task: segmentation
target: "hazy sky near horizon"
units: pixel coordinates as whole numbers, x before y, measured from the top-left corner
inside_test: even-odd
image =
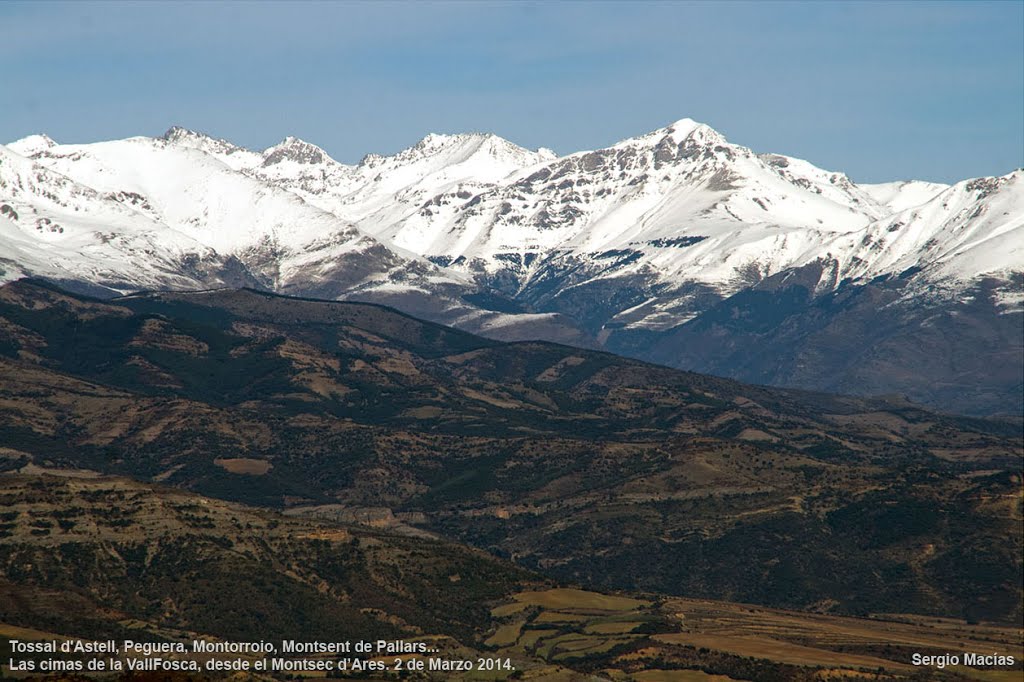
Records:
[[[394,153],[432,132],[488,131],[530,148],[547,146],[562,154],[605,146],[687,117],[706,122],[734,142],[760,151],[790,154],[867,183],[912,178],[949,182],[973,176],[1003,174],[1024,165],[1024,1],[997,2],[462,2],[0,2],[0,143],[41,131],[64,143],[160,134],[177,124],[260,150],[291,134],[318,144],[339,161],[353,163],[369,152]]]

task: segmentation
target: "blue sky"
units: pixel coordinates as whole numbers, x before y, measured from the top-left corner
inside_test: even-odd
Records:
[[[340,161],[355,162],[367,152],[391,153],[414,143],[428,132],[489,131],[531,148],[546,146],[562,153],[601,147],[688,116],[709,124],[735,143],[800,157],[868,183],[913,177],[941,181],[1005,173],[1024,164],[1024,1],[1000,2],[519,2],[117,3],[0,2],[0,141],[44,131],[63,143],[160,134],[171,125],[183,125],[254,148],[264,148],[291,134],[315,142]]]

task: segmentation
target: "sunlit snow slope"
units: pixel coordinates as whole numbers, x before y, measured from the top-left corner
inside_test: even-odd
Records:
[[[559,157],[547,150],[530,151],[491,134],[429,135],[414,146],[391,156],[368,155],[356,165],[341,164],[316,145],[291,137],[261,152],[175,127],[163,135],[80,145],[59,144],[40,134],[0,147],[0,280],[33,274],[108,296],[136,289],[250,286],[297,295],[377,301],[438,321],[505,338],[541,338],[583,344],[746,379],[857,392],[894,387],[788,378],[797,371],[744,370],[732,354],[728,360],[680,348],[681,338],[724,333],[765,344],[772,333],[790,345],[803,343],[780,330],[804,328],[820,301],[858,287],[886,291],[884,306],[908,320],[912,310],[946,311],[969,302],[976,327],[989,329],[1021,318],[1024,263],[1024,185],[1021,171],[947,185],[916,181],[858,185],[846,176],[782,154],[760,154],[730,143],[709,126],[686,119],[599,150]],[[797,286],[808,299],[761,325],[757,338],[707,322],[747,291],[778,297]],[[1019,339],[1012,335],[1000,351],[1008,361],[1017,361]],[[799,361],[812,368],[824,364],[809,357]],[[851,315],[836,308],[827,319]]]

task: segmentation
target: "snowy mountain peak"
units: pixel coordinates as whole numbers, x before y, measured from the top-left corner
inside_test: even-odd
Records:
[[[428,177],[436,177],[440,186],[464,179],[487,183],[493,183],[516,171],[555,158],[549,153],[535,152],[519,146],[491,133],[438,134],[432,132],[412,146],[390,156],[371,154],[363,158],[358,168],[381,178],[391,175],[391,181],[384,183],[394,190],[420,182]]]
[[[390,155],[377,153],[369,153],[364,156],[357,165],[358,167],[373,168],[383,165],[392,165],[413,162],[436,155],[457,146],[474,136],[473,134],[456,134],[452,135],[433,133],[429,133],[413,145]]]
[[[677,141],[682,141],[694,133],[699,132],[703,134],[708,131],[717,135],[719,134],[708,126],[689,118],[681,118],[668,126],[663,130]]]
[[[246,149],[221,138],[215,138],[208,134],[192,130],[179,126],[172,126],[158,139],[167,143],[201,151],[219,157],[223,157],[237,154],[246,155],[252,153]]]
[[[412,152],[417,152],[427,155],[431,155],[457,149],[472,151],[488,146],[499,145],[503,142],[510,145],[510,143],[492,134],[472,132],[472,133],[447,134],[429,133],[412,147],[399,153],[401,155]]]
[[[27,275],[45,277],[109,294],[134,290],[252,286],[302,296],[376,301],[471,331],[564,341],[585,338],[572,324],[607,348],[680,363],[681,349],[738,345],[717,335],[721,319],[744,328],[743,316],[718,317],[735,294],[754,289],[769,293],[802,286],[814,302],[834,294],[854,301],[861,285],[873,291],[854,306],[812,306],[808,324],[816,329],[821,315],[855,315],[849,329],[861,329],[860,310],[876,301],[909,306],[911,316],[925,309],[950,312],[913,321],[914,334],[932,324],[951,324],[943,339],[978,325],[959,323],[954,315],[968,314],[996,331],[982,331],[986,345],[1024,309],[1024,171],[946,185],[916,181],[866,185],[793,156],[753,153],[704,124],[685,118],[606,148],[558,157],[549,150],[531,151],[491,133],[432,134],[394,155],[368,155],[357,167],[339,163],[317,146],[292,136],[259,152],[176,125],[162,135],[76,145],[58,144],[41,134],[0,147],[0,281]],[[684,327],[696,330],[697,343],[677,342]],[[665,354],[650,344],[666,338]],[[533,314],[509,313],[519,305]]]
[[[48,136],[44,134],[35,134],[20,139],[7,145],[9,149],[23,156],[30,156],[54,147],[58,144]]]
[[[171,127],[159,138],[169,142],[177,142],[181,140],[190,139],[201,137],[209,137],[204,134],[193,131],[177,125]]]
[[[517,166],[530,165],[539,161],[551,160],[558,157],[550,150],[539,150],[535,152],[515,144],[493,133],[473,132],[469,133],[449,134],[430,133],[411,147],[398,153],[392,157],[375,157],[400,159],[404,161],[418,157],[427,157],[442,156],[459,164],[474,155],[479,154],[501,160],[507,160]]]
[[[223,139],[215,138],[208,134],[175,125],[170,127],[163,135],[158,138],[166,142],[185,145],[192,147],[196,147],[208,145],[212,143],[222,145],[233,147],[237,146]]]
[[[831,287],[846,278],[868,280],[919,268],[921,282],[968,281],[985,274],[1020,270],[1021,256],[1012,243],[1021,234],[1024,184],[1017,173],[1002,179],[980,179],[951,186],[919,182],[858,185],[843,174],[782,154],[759,154],[729,142],[713,128],[687,117],[606,148],[558,157],[549,150],[529,150],[491,133],[431,134],[393,156],[369,155],[356,167],[336,162],[320,147],[292,136],[259,153],[176,125],[162,136],[83,145],[58,145],[42,134],[14,142],[0,182],[0,196],[21,219],[15,226],[51,248],[63,239],[70,250],[111,243],[108,228],[137,215],[141,231],[173,242],[178,252],[199,252],[197,245],[241,262],[274,287],[300,277],[312,252],[329,271],[323,244],[346,255],[377,247],[387,262],[424,258],[442,266],[450,276],[497,288],[538,308],[551,304],[549,281],[561,281],[570,289],[635,286],[612,323],[636,329],[670,329],[696,314],[707,297],[723,297],[788,269],[818,262],[834,263]],[[666,293],[696,287],[703,297],[676,299]]]
[[[672,145],[678,148],[687,148],[691,150],[718,147],[728,145],[737,151],[742,148],[730,144],[724,136],[710,126],[685,117],[664,128],[653,132],[650,137],[659,143],[659,146]]]
[[[322,148],[292,136],[288,136],[280,143],[263,151],[264,160],[262,166],[268,167],[285,161],[289,161],[300,164],[310,165],[321,164],[327,161],[334,161]]]
[[[558,158],[558,154],[553,150],[549,148],[545,147],[540,147],[537,151],[538,157],[539,155],[541,161],[545,162],[554,160]]]
[[[499,136],[492,134],[487,134],[479,137],[479,144],[476,148],[477,153],[483,153],[498,160],[506,160],[517,166],[528,165],[557,158],[549,149],[550,156],[544,154],[539,150],[535,152],[515,144]]]
[[[859,184],[860,188],[867,193],[878,203],[888,207],[891,211],[896,212],[924,204],[944,190],[948,189],[949,185],[931,182],[910,180],[876,184]]]
[[[642,135],[624,139],[606,150],[597,150],[596,153],[640,152],[645,154],[653,151],[655,158],[661,163],[692,159],[702,156],[709,156],[714,152],[724,152],[726,147],[729,151],[728,156],[745,155],[749,154],[749,150],[729,143],[726,138],[709,126],[686,117],[673,123]]]
[[[476,136],[476,134],[470,133],[447,135],[449,134],[429,133],[417,143],[414,148],[428,149],[441,147],[453,142],[464,140]]]

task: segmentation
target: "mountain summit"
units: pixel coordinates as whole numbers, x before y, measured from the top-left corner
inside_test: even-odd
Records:
[[[321,148],[297,138],[289,136],[277,145],[269,148],[263,152],[264,157],[263,166],[270,166],[283,161],[289,161],[301,164],[321,164],[329,157]]]
[[[318,146],[291,136],[261,153],[176,126],[162,136],[79,145],[58,144],[42,135],[25,138],[6,147],[0,169],[0,254],[4,280],[32,274],[97,292],[121,293],[144,288],[204,288],[239,284],[300,295],[384,302],[436,321],[503,338],[543,338],[592,345],[689,369],[708,370],[742,379],[856,393],[900,392],[949,410],[1019,412],[1023,343],[1017,330],[1024,305],[1024,185],[1019,171],[1000,177],[969,179],[953,186],[916,182],[863,185],[803,160],[735,145],[706,124],[687,118],[599,150],[556,156],[548,150],[529,151],[491,133],[432,134],[393,156],[368,155],[356,166],[337,162]],[[891,371],[887,357],[902,357],[923,342],[922,329],[942,339],[934,367],[921,377]],[[980,345],[993,348],[987,370],[960,372],[951,359]],[[874,340],[853,358],[840,342],[854,329],[870,329]],[[759,347],[786,347],[791,364],[776,365],[756,352]],[[962,399],[937,386],[969,386],[973,380],[986,387],[981,395]],[[882,310],[895,316],[888,326],[866,324]],[[863,305],[838,304],[854,295]],[[723,326],[723,314],[740,315]],[[722,335],[741,344],[719,343]]]

